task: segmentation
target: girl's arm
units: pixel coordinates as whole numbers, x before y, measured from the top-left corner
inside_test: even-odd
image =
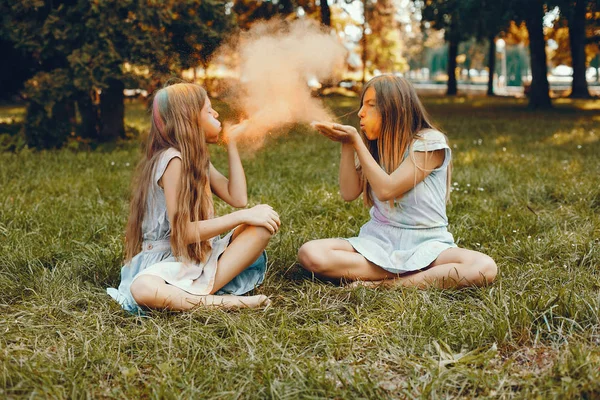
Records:
[[[278,214],[268,205],[259,205],[249,209],[241,210],[219,217],[202,221],[189,221],[185,230],[185,243],[192,243],[206,240],[226,232],[236,227],[241,224],[245,224],[264,227],[273,233],[277,232],[280,222]],[[174,221],[175,215],[177,211],[177,196],[180,184],[182,164],[180,158],[173,158],[169,163],[159,183],[164,189],[168,215],[170,221]]]
[[[349,143],[342,143],[341,158],[340,162],[339,179],[340,192],[342,197],[345,201],[352,201],[358,197],[362,192],[362,184],[360,176],[355,165],[355,154],[354,147]]]
[[[245,175],[235,140],[229,140],[227,143],[229,174],[229,179],[222,174],[210,163],[210,183],[212,191],[220,198],[229,204],[234,207],[241,208],[246,207],[247,203],[247,188]]]
[[[376,162],[363,142],[359,137],[355,144],[355,148],[362,167],[362,171],[369,183],[376,197],[381,201],[388,201],[400,197],[421,182],[435,169],[439,167],[443,164],[445,154],[444,150],[437,150],[430,152],[412,152],[400,165],[396,170],[389,174],[382,169]]]
[[[335,124],[331,125],[323,124],[317,124],[317,129],[330,139],[350,144],[356,152],[361,164],[363,176],[368,180],[375,195],[380,201],[388,201],[401,196],[422,181],[435,169],[443,165],[445,154],[444,150],[437,150],[429,152],[414,152],[405,159],[395,171],[389,174],[380,167],[371,154],[354,127]]]
[[[355,160],[355,150],[350,140],[345,140],[341,138],[335,138],[325,132],[329,129],[331,129],[332,124],[327,122],[321,122],[313,121],[311,126],[327,136],[331,139],[342,143],[341,157],[340,161],[339,180],[340,191],[342,198],[346,201],[352,201],[358,197],[362,192],[363,188],[361,177],[356,169]]]

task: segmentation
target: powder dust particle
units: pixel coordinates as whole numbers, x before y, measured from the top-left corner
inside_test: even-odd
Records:
[[[312,97],[308,81],[322,82],[336,78],[344,69],[347,51],[336,37],[322,30],[315,22],[307,20],[298,20],[291,22],[280,20],[272,20],[256,24],[250,30],[230,39],[216,54],[235,60],[240,78],[239,82],[228,89],[229,95],[227,100],[249,122],[242,138],[254,148],[260,147],[268,134],[293,123],[308,123],[314,120],[332,121],[333,117],[319,99]]]

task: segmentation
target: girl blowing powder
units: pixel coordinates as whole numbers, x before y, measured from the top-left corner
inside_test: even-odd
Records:
[[[358,237],[346,239],[327,239],[311,241],[301,246],[298,256],[300,264],[306,269],[324,277],[350,280],[365,285],[392,285],[424,287],[432,286],[444,288],[450,287],[479,286],[492,282],[496,278],[497,266],[490,257],[479,252],[458,248],[447,228],[446,203],[449,197],[451,170],[451,152],[444,134],[433,127],[414,89],[406,79],[384,74],[366,83],[362,96],[359,114],[361,133],[351,126],[316,122],[312,124],[320,133],[342,144],[339,180],[341,194],[345,201],[352,201],[362,193],[366,204],[372,206],[370,211],[371,219],[361,229]]]
[[[264,251],[272,235],[277,232],[280,222],[278,214],[268,205],[260,205],[218,217],[213,216],[212,193],[234,207],[245,207],[247,203],[247,192],[245,176],[235,141],[246,128],[245,124],[234,125],[227,133],[229,179],[217,171],[209,161],[208,144],[218,142],[221,124],[204,89],[200,85],[181,83],[160,89],[154,97],[150,132],[147,140],[145,155],[140,163],[134,185],[126,236],[126,263],[121,272],[121,282],[118,289],[108,288],[107,292],[127,310],[133,312],[140,312],[139,306],[158,309],[187,310],[197,306],[254,307],[267,305],[269,301],[266,296],[241,296],[262,283],[266,270],[266,255]],[[223,237],[218,236],[234,229]]]

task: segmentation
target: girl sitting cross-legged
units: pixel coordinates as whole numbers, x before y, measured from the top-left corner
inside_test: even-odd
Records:
[[[150,131],[147,141],[145,154],[139,166],[134,186],[126,235],[126,264],[121,271],[121,282],[118,289],[107,289],[108,293],[128,311],[139,312],[138,306],[157,309],[187,310],[197,306],[254,307],[267,305],[269,301],[264,295],[241,296],[262,283],[266,270],[265,248],[280,226],[279,215],[268,205],[260,205],[218,217],[213,216],[212,193],[234,207],[246,207],[247,193],[245,175],[234,139],[246,128],[244,124],[234,125],[228,132],[227,144],[229,168],[229,179],[221,174],[209,161],[208,144],[218,142],[221,125],[205,91],[200,85],[180,83],[160,89],[154,96]]]
[[[342,145],[339,177],[340,191],[345,201],[352,201],[362,193],[366,203],[371,206],[370,219],[361,229],[358,237],[346,239],[326,239],[310,241],[300,248],[298,256],[300,264],[306,269],[323,277],[353,281],[365,285],[389,285],[425,287],[432,286],[443,288],[486,285],[495,279],[497,271],[496,263],[486,254],[457,247],[451,234],[447,229],[446,203],[449,197],[451,170],[451,152],[445,136],[432,125],[414,89],[406,79],[384,74],[373,79],[366,84],[361,98],[360,119],[360,134],[353,126],[316,122],[312,125],[321,133]]]

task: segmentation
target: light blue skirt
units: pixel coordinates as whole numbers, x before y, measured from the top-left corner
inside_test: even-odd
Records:
[[[451,233],[444,227],[413,229],[401,228],[371,220],[361,227],[358,237],[348,238],[346,239],[353,247],[359,253],[369,261],[391,273],[400,274],[421,270],[429,266],[444,250],[457,247]]]
[[[136,255],[129,264],[121,268],[121,281],[118,288],[108,288],[107,293],[121,305],[123,309],[133,314],[143,315],[144,311],[135,301],[130,291],[131,284],[138,276],[146,274],[156,275],[162,278],[168,283],[194,295],[205,295],[205,287],[195,288],[194,281],[206,280],[201,268],[196,268],[198,276],[187,277],[187,279],[177,278],[177,271],[194,273],[194,268],[182,267],[182,263],[178,263],[172,253],[169,240],[162,240],[153,242],[145,242],[142,252]],[[259,286],[264,280],[267,268],[267,256],[264,250],[259,257],[249,266],[214,294],[219,295],[229,294],[234,295],[244,295]],[[213,241],[213,250],[207,262],[216,268],[217,260],[230,243],[232,232],[224,237]]]

